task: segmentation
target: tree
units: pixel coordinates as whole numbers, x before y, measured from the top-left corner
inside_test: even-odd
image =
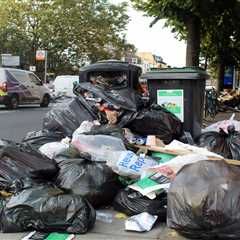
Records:
[[[186,38],[187,42],[186,66],[199,66],[199,58],[201,42],[201,36],[202,30],[205,25],[207,19],[211,18],[212,16],[221,15],[222,12],[231,7],[232,0],[227,1],[221,0],[222,1],[210,0],[158,0],[160,1],[150,0],[147,1],[143,0],[131,0],[136,8],[145,12],[150,16],[155,17],[155,22],[161,19],[167,19],[167,25],[172,27],[173,31],[177,31],[181,36],[182,38]]]
[[[37,49],[44,49],[48,50],[49,68],[58,72],[71,70],[73,66],[79,65],[79,61],[84,58],[88,57],[92,62],[106,58],[120,58],[124,52],[125,46],[124,35],[129,18],[126,13],[128,4],[124,3],[117,5],[111,4],[106,0],[70,0],[66,1],[58,0],[27,0],[23,1],[13,0],[0,0],[0,53],[7,53],[16,54],[21,56],[21,63],[23,67],[37,64],[40,71],[43,71],[43,63],[35,63],[35,54]]]
[[[221,90],[223,89],[223,83],[225,68],[228,66],[238,66],[240,58],[240,43],[239,45],[240,35],[239,31],[240,27],[240,15],[239,17],[240,6],[239,2],[235,1],[228,1],[228,6],[223,10],[221,14],[212,16],[211,18],[205,20],[205,24],[203,29],[203,33],[201,50],[202,56],[208,59],[208,61],[215,70],[217,74],[218,82],[218,89]]]

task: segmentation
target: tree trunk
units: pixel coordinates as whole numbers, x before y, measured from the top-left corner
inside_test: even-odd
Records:
[[[224,79],[225,69],[225,65],[223,61],[219,61],[217,68],[217,88],[218,92],[222,91],[224,87]]]
[[[200,46],[200,30],[201,24],[200,19],[194,16],[189,16],[186,20],[185,25],[186,23],[187,31],[187,42],[186,61],[186,66],[188,67],[195,66],[199,66],[199,62]]]

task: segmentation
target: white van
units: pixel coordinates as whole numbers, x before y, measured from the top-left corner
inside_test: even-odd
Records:
[[[79,76],[77,75],[61,75],[56,77],[53,83],[54,93],[55,96],[59,96],[63,95],[66,96],[71,97],[75,96],[73,92],[73,86],[74,82],[79,82]]]
[[[18,69],[10,68],[0,68],[0,103],[5,105],[11,109],[16,109],[19,105],[28,104],[40,104],[41,107],[48,107],[50,100],[50,93],[48,89],[44,86],[39,78],[32,72]]]

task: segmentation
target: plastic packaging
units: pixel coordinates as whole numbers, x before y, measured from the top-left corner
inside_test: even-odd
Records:
[[[211,151],[223,156],[224,158],[231,159],[240,160],[240,132],[235,131],[235,130],[234,126],[229,126],[227,132],[228,130],[228,134],[226,133],[222,130],[221,129],[219,133],[217,132],[207,132],[202,134],[196,139],[196,143],[201,147],[206,147]]]
[[[104,135],[88,135],[80,134],[79,136],[72,141],[73,146],[74,146],[81,152],[87,153],[91,155],[92,159],[92,161],[102,162],[106,162],[108,154],[111,153],[118,151],[125,151],[126,149],[122,140],[118,138],[110,136]]]
[[[113,218],[112,214],[104,212],[100,210],[97,210],[96,213],[96,220],[101,221],[105,223],[112,223],[113,219]]]
[[[71,193],[79,195],[86,198],[94,207],[107,206],[105,205],[111,204],[115,196],[121,187],[118,183],[117,175],[104,163],[95,162],[84,159],[77,156],[76,160],[67,158],[58,163],[60,170],[56,180],[56,184],[61,188]]]
[[[159,216],[155,216],[148,214],[150,213],[144,212],[137,215],[135,215],[129,218],[125,221],[125,230],[130,231],[134,231],[141,232],[150,231],[152,228],[158,217]]]
[[[89,122],[91,121],[83,121],[80,126],[80,127],[75,130],[72,136],[73,142],[76,139],[78,139],[78,136],[81,134],[91,131],[92,128],[96,125],[99,125],[99,123],[97,124],[97,121]]]
[[[68,149],[69,148],[69,144],[64,143],[60,142],[51,142],[53,143],[49,143],[45,144],[39,148],[39,151],[43,154],[51,159],[54,159],[55,157],[56,156],[62,152]]]
[[[114,209],[120,212],[122,212],[130,216],[138,214],[143,212],[147,212],[152,215],[156,215],[158,216],[160,221],[166,221],[166,215],[167,207],[166,209],[167,201],[167,194],[164,192],[159,193],[156,198],[152,200],[147,197],[144,196],[138,192],[128,188],[125,189],[120,191],[119,192],[113,202]]]
[[[5,190],[11,192],[15,192],[21,190],[24,185],[24,182],[33,182],[36,180],[45,182],[53,179],[59,170],[55,161],[46,157],[39,152],[31,148],[31,146],[19,144],[5,142],[3,146],[0,147],[0,190]]]
[[[63,191],[55,187],[52,187],[45,184],[45,185],[36,186],[26,189],[11,197],[4,207],[1,211],[1,215],[0,224],[2,232],[17,232],[33,230],[39,231],[50,232],[85,233],[92,228],[95,222],[95,211],[89,203],[80,196],[76,195],[64,194]]]
[[[53,142],[57,142],[64,138],[64,134],[60,132],[51,132],[47,130],[41,130],[39,131],[35,131],[27,133],[26,137],[22,140],[23,143],[27,143],[32,145],[34,148],[38,149],[43,145],[47,143]]]
[[[143,170],[156,165],[158,164],[157,161],[153,160],[153,159],[143,154],[137,155],[133,152],[129,151],[123,151],[119,152],[115,151],[117,152],[112,152],[108,154],[107,159],[107,165],[111,167],[113,170],[115,172],[122,176],[124,176],[134,178],[140,177],[143,171]]]
[[[228,164],[223,161],[201,161],[193,164],[187,165],[180,171],[175,179],[172,183],[168,193],[167,226],[173,228],[186,237],[190,239],[194,239],[196,238],[205,240],[214,239],[220,239],[227,240],[240,239],[240,204],[239,206],[240,192],[239,184],[240,178],[240,167]]]
[[[129,122],[126,127],[127,127],[133,132],[139,135],[144,136],[151,135],[155,135],[162,140],[166,144],[170,143],[173,139],[178,139],[182,134],[182,124],[180,120],[174,115],[163,108],[159,106],[153,106],[149,109],[144,109],[138,112],[135,117],[133,117],[132,121]]]
[[[54,132],[60,132],[64,134],[64,136],[66,136],[71,137],[74,131],[80,126],[83,121],[90,121],[97,120],[97,115],[84,99],[81,97],[77,98],[74,98],[57,105],[50,110],[46,115],[43,120],[43,129],[45,129]]]
[[[233,114],[229,120],[225,120],[217,122],[209,126],[202,130],[203,133],[208,132],[220,132],[220,130],[222,130],[226,133],[228,134],[228,127],[230,126],[234,126],[235,130],[239,132],[240,132],[240,122],[236,120],[234,120],[235,116],[235,114]]]

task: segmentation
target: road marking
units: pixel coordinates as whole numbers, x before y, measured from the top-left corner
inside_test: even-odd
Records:
[[[0,114],[10,113],[13,112],[17,112],[15,111],[5,110],[1,111],[0,109]]]

